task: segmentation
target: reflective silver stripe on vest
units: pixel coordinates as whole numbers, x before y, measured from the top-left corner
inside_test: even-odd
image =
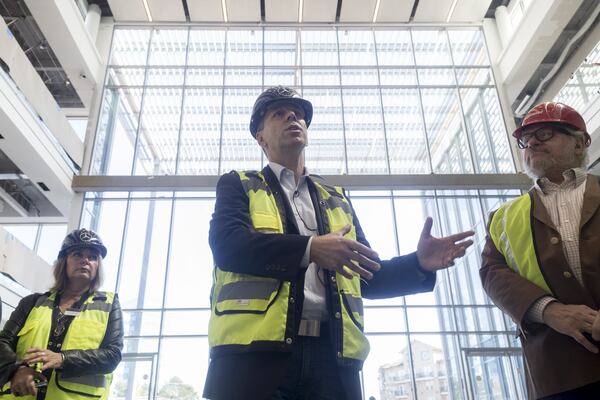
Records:
[[[105,302],[94,302],[86,305],[84,305],[84,309],[87,310],[95,310],[107,312],[107,313],[111,311],[113,305]]]
[[[363,310],[363,303],[361,298],[359,297],[355,297],[348,293],[343,294],[348,305],[352,313],[357,313],[361,316],[363,316],[364,311]]]
[[[92,387],[101,388],[106,386],[106,377],[103,375],[97,374],[99,375],[86,375],[66,378],[61,376],[60,381],[64,383],[72,383],[90,386]]]
[[[351,214],[351,210],[348,204],[349,203],[344,202],[338,193],[336,191],[336,194],[334,195],[330,193],[331,197],[325,201],[328,209],[332,210],[336,208],[342,208],[343,211],[348,214]]]
[[[246,177],[249,179],[241,179],[242,184],[245,191],[247,194],[251,190],[257,192],[263,190],[267,192],[267,194],[271,194],[271,190],[263,180],[257,175],[246,172]]]
[[[276,291],[279,285],[278,281],[240,281],[236,282],[225,284],[219,292],[218,301],[246,299],[268,299],[274,291]]]
[[[35,307],[44,307],[53,308],[54,306],[54,300],[50,300],[48,296],[44,295],[40,297],[39,297],[36,302]]]

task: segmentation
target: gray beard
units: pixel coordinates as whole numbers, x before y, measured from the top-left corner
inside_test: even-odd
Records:
[[[563,157],[559,157],[549,158],[539,163],[534,167],[532,167],[525,162],[524,165],[526,174],[531,178],[535,180],[547,176],[549,172],[556,171],[561,173],[569,169],[581,167],[581,160],[578,160],[574,153]]]

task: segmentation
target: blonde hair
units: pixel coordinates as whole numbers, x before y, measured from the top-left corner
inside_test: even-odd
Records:
[[[68,253],[67,255],[61,256],[57,258],[53,265],[53,273],[55,280],[54,284],[51,289],[51,291],[59,292],[59,293],[64,291],[68,285],[69,280],[67,274],[67,261]],[[98,290],[101,285],[102,281],[102,258],[99,254],[98,259],[98,267],[96,273],[96,275],[90,283],[89,292],[92,293]]]

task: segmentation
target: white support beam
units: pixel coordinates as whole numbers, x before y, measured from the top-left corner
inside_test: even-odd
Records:
[[[324,22],[328,23],[331,22],[335,22],[336,11],[337,9],[337,0],[304,0],[303,13],[303,22],[310,23]]]
[[[83,156],[83,144],[61,111],[57,103],[21,48],[2,18],[0,18],[0,56],[10,68],[10,76],[17,86],[21,94],[35,111],[69,156],[81,167]]]
[[[71,0],[25,0],[25,2],[68,77],[70,82],[86,108],[90,106],[92,96],[98,84],[101,83],[100,78],[103,70],[101,60],[94,42],[86,29],[82,15],[75,2]]]
[[[452,6],[453,0],[420,0],[412,22],[437,23],[441,21],[445,21]]]
[[[526,190],[531,187],[531,179],[523,174],[464,174],[452,175],[432,174],[430,175],[337,175],[323,176],[330,184],[343,186],[348,189],[361,190],[455,190],[478,189],[482,190],[493,189],[519,189]],[[72,188],[76,192],[134,191],[153,191],[157,192],[172,191],[214,191],[218,180],[221,176],[74,176]]]
[[[409,22],[415,0],[381,0],[377,16],[375,22],[382,23],[404,23]]]
[[[148,22],[148,17],[142,0],[108,0],[108,3],[113,15],[115,21],[122,22]]]
[[[260,0],[225,0],[226,4],[227,13],[229,22],[261,22]]]
[[[505,86],[508,100],[512,104],[521,92],[568,23],[580,6],[583,0],[534,0],[534,4],[529,7],[521,22],[512,35],[511,39],[497,61],[502,81],[498,82]]]
[[[268,22],[298,22],[299,0],[265,0],[265,20]]]
[[[59,212],[62,216],[66,216],[70,210],[72,194],[71,185],[73,173],[61,153],[60,149],[53,140],[43,124],[22,97],[13,83],[4,74],[0,74],[0,123],[3,139],[0,139],[0,148],[23,173],[35,184],[42,182],[49,190],[45,192],[43,187],[38,186],[41,192]]]
[[[356,22],[371,23],[372,21],[375,8],[376,4],[376,0],[343,0],[340,15],[340,22]]]
[[[182,0],[146,0],[151,14],[154,21],[161,22],[182,22],[186,21]]]
[[[188,9],[190,16],[190,22],[224,22],[224,18],[222,4],[222,0],[187,0]]]

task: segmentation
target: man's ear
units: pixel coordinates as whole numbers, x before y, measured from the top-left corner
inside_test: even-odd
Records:
[[[262,130],[257,132],[255,138],[261,148],[266,149],[267,144],[263,137],[262,132]]]

